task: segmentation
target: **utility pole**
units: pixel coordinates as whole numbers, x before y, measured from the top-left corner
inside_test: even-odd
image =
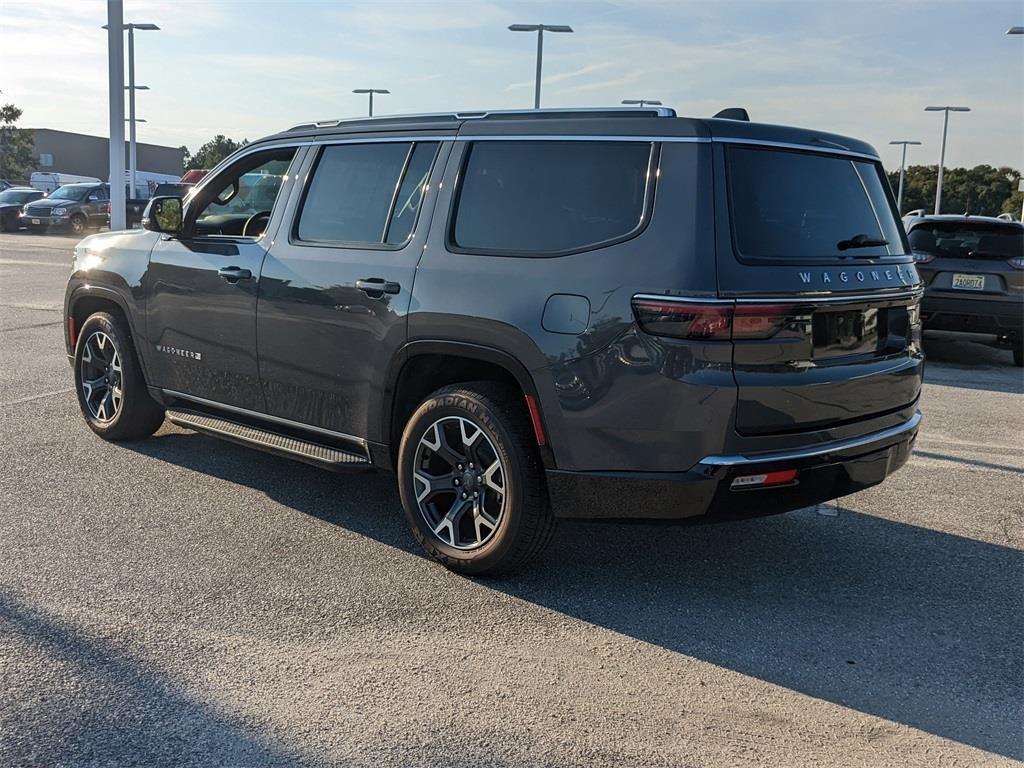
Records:
[[[124,82],[123,61],[124,57],[123,42],[123,0],[108,0],[107,5],[109,125],[109,178],[111,211],[110,216],[110,230],[123,230],[126,226],[126,201],[124,179]]]

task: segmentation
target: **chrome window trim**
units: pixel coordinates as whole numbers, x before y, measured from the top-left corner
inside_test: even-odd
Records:
[[[744,466],[779,462],[795,461],[855,449],[901,436],[916,430],[922,419],[921,411],[917,411],[907,421],[894,427],[857,437],[834,441],[807,448],[760,454],[719,456],[715,455],[705,457],[694,466],[709,468]]]
[[[705,137],[686,137],[635,135],[564,134],[490,134],[486,135],[457,135],[453,140],[462,142],[491,141],[577,141],[604,142],[613,141],[624,142],[663,143],[711,143],[712,139]]]
[[[250,417],[275,423],[285,426],[314,432],[338,439],[345,440],[358,445],[364,449],[368,449],[368,443],[366,439],[274,416],[264,413],[253,411],[207,399],[168,389],[160,389],[161,393],[166,396],[181,399]]]

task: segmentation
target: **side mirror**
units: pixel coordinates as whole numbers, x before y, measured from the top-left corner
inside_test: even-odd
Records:
[[[182,226],[182,198],[169,196],[152,198],[145,209],[141,223],[143,228],[151,231],[172,234],[180,233]]]

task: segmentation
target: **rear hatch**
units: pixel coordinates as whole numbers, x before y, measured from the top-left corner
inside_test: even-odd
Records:
[[[716,145],[716,178],[726,182],[716,186],[717,258],[720,295],[736,300],[733,322],[734,374],[738,390],[736,429],[743,435],[756,436],[824,430],[867,421],[911,407],[919,396],[922,368],[919,315],[920,285],[903,230],[897,219],[891,192],[879,162],[861,153],[811,151],[734,142]]]
[[[942,293],[963,298],[975,297],[988,299],[1024,295],[1024,227],[1015,222],[1005,222],[982,219],[955,218],[951,219],[927,219],[914,225],[908,235],[919,269],[930,293]]]

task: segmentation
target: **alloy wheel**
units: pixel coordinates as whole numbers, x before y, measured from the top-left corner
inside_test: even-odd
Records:
[[[413,473],[414,490],[419,511],[436,537],[445,544],[460,550],[476,549],[484,545],[497,531],[506,506],[506,470],[493,443],[479,426],[461,416],[441,417],[427,428],[416,448]]]
[[[102,331],[95,331],[84,341],[80,364],[80,384],[84,401],[91,416],[99,422],[108,423],[114,419],[120,411],[123,395],[122,367],[120,357],[112,338]]]

